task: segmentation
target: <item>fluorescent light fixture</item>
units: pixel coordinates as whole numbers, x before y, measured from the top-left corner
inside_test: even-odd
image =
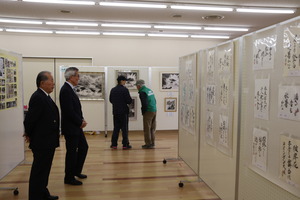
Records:
[[[6,29],[5,28],[6,32],[11,32],[26,33],[41,33],[50,34],[54,32],[50,30],[42,30],[26,29]]]
[[[233,10],[233,8],[227,7],[219,7],[215,6],[217,7],[211,6],[194,6],[178,5],[171,5],[171,9],[176,9],[193,10],[210,11],[219,11],[232,12]]]
[[[180,34],[148,34],[148,36],[153,37],[176,37],[185,38],[190,37],[188,35]]]
[[[74,26],[98,26],[98,24],[96,23],[91,23],[75,22],[70,22],[54,21],[47,21],[46,24],[49,25],[59,25]]]
[[[42,3],[47,3],[62,4],[67,4],[82,5],[95,5],[96,3],[92,1],[76,1],[60,0],[21,0],[24,2]]]
[[[82,35],[100,35],[100,32],[96,32],[82,31],[55,31],[56,34],[67,34]]]
[[[133,3],[117,2],[100,2],[99,5],[102,6],[110,6],[123,7],[127,7],[144,8],[157,8],[162,9],[167,8],[167,5],[160,4],[156,4],[140,3]]]
[[[1,29],[0,27],[0,31],[3,31],[2,27]]]
[[[129,28],[151,28],[151,25],[134,24],[125,24],[109,23],[104,23],[102,24],[101,25],[101,26],[106,27],[114,27]]]
[[[276,9],[260,8],[237,8],[236,11],[239,12],[256,13],[274,14],[291,14],[295,13],[295,10],[293,9]]]
[[[170,25],[155,25],[154,28],[159,29],[177,29],[192,30],[200,30],[203,28],[199,26],[186,26]]]
[[[42,21],[30,20],[14,19],[12,19],[0,18],[0,22],[5,23],[13,23],[28,24],[40,24],[44,23]]]
[[[238,28],[224,27],[204,27],[204,30],[220,31],[248,31],[248,29],[246,28]]]
[[[223,36],[211,35],[191,35],[191,38],[203,38],[210,39],[208,38],[215,39],[228,39],[231,37],[227,36]]]
[[[147,34],[141,33],[128,33],[114,32],[103,32],[103,35],[116,36],[144,36]]]

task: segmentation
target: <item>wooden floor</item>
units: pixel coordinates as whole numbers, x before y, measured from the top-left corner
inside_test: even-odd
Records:
[[[177,131],[158,131],[156,135],[156,149],[142,149],[140,145],[144,145],[142,132],[130,132],[129,138],[132,146],[132,150],[121,150],[119,141],[119,149],[115,150],[110,149],[110,133],[106,139],[103,133],[99,135],[87,135],[87,139],[90,146],[83,173],[88,175],[87,179],[83,180],[83,185],[79,186],[72,186],[63,184],[64,174],[65,142],[61,137],[61,145],[56,151],[50,176],[48,187],[52,195],[58,195],[61,200],[114,200],[118,199],[131,200],[175,200],[179,199],[184,200],[222,200],[203,182],[199,182],[197,177],[191,169],[182,161],[176,160],[178,154],[177,143],[178,134]],[[28,180],[31,166],[32,156],[31,152],[28,148],[25,153],[26,158],[25,163],[18,166],[9,174],[0,181],[0,188],[7,187],[18,187],[19,195],[14,196],[12,190],[0,190],[0,200],[28,200]],[[179,181],[193,181],[190,183],[184,182],[184,187],[178,187]],[[163,164],[164,158],[173,158]]]

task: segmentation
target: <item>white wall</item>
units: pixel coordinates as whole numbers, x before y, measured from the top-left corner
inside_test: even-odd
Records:
[[[1,48],[20,53],[25,57],[46,57],[85,58],[93,58],[93,66],[132,66],[136,67],[140,66],[149,67],[161,67],[161,69],[153,68],[152,77],[149,81],[151,88],[155,90],[158,85],[159,72],[165,70],[164,67],[172,67],[175,69],[178,65],[178,61],[179,57],[186,55],[204,48],[210,47],[222,42],[223,40],[172,39],[152,38],[111,37],[97,36],[69,36],[20,34],[13,34],[2,32],[0,35],[0,40]],[[178,116],[172,113],[163,113],[158,115],[158,121],[157,129],[160,130],[178,129]],[[166,92],[162,94],[162,98],[173,96],[178,96],[174,92],[171,94]],[[141,129],[140,125],[136,127],[132,121],[133,130]],[[111,123],[108,121],[108,130],[111,130]],[[95,112],[95,119],[99,117],[99,113]],[[107,113],[110,114],[110,109]]]

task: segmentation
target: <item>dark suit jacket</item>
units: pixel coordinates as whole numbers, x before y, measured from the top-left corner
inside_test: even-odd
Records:
[[[30,143],[29,147],[32,149],[44,149],[55,148],[59,146],[59,112],[57,107],[53,101],[40,89],[37,89],[32,95],[29,102],[29,109],[26,115],[24,122],[25,131],[26,135],[30,137]]]
[[[68,83],[65,83],[62,87],[60,91],[60,95],[59,97],[60,101],[61,113],[61,124],[62,134],[65,135],[78,135],[82,133],[82,129],[80,127],[82,124],[84,118],[83,117],[80,100],[71,87]]]

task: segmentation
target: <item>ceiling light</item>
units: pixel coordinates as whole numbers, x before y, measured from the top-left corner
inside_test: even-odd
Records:
[[[111,6],[124,7],[128,7],[145,8],[163,8],[161,9],[167,8],[167,6],[162,4],[154,4],[138,3],[131,3],[115,2],[100,2],[99,5],[102,6]]]
[[[178,29],[193,30],[200,30],[203,28],[199,26],[184,26],[168,25],[155,25],[154,28],[161,29]]]
[[[187,38],[188,36],[189,35],[177,34],[148,34],[148,36],[153,37],[174,37]]]
[[[259,8],[237,8],[236,11],[239,12],[257,13],[274,14],[291,14],[295,13],[295,10],[293,9],[275,9]]]
[[[171,5],[171,8],[174,9],[178,9],[193,10],[210,11],[224,11],[229,12],[233,11],[233,8],[227,7],[221,7],[205,6],[189,6],[181,5],[183,6],[179,5]]]
[[[42,3],[47,3],[62,4],[67,4],[82,5],[95,5],[96,3],[92,1],[76,1],[60,0],[22,0],[23,2],[27,2]]]
[[[74,22],[69,22],[53,21],[49,21],[45,23],[48,25],[60,25],[75,26],[98,26],[98,24],[96,23],[90,23]]]
[[[103,23],[105,24],[101,24],[101,26],[106,27],[114,27],[129,28],[151,28],[151,25],[147,25],[135,24],[125,24],[109,23]]]
[[[45,33],[50,34],[54,32],[50,30],[42,30],[26,29],[5,29],[7,33],[8,32],[13,32],[28,33]]]
[[[248,31],[248,29],[246,28],[238,28],[224,27],[204,27],[204,30],[220,31]]]
[[[145,34],[143,33],[128,33],[114,32],[103,32],[103,35],[118,36],[145,36]]]
[[[0,22],[7,23],[14,23],[29,24],[40,24],[44,23],[42,21],[28,20],[14,19],[10,19],[0,18]]]
[[[1,29],[0,27],[0,31],[3,31],[2,27]]]
[[[191,35],[191,38],[204,38],[219,39],[228,39],[231,37],[227,36],[223,36],[209,35]]]
[[[56,34],[68,34],[83,35],[100,35],[100,32],[95,32],[81,31],[55,31]]]

